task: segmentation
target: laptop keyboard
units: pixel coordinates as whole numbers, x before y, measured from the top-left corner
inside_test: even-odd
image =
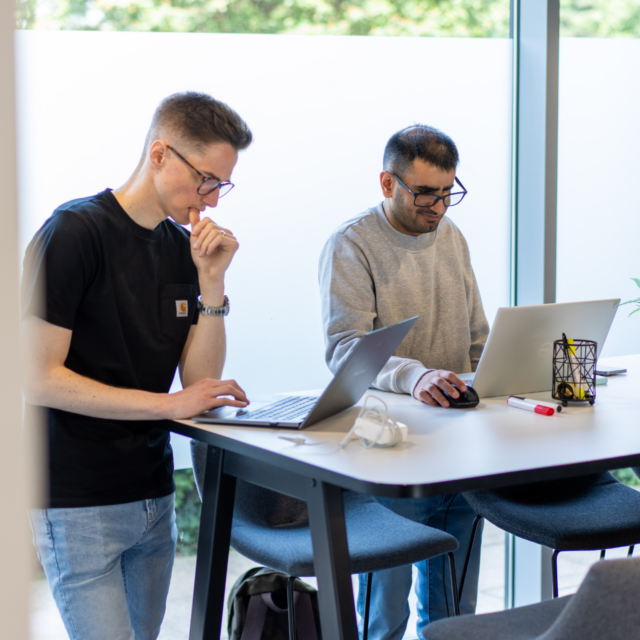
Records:
[[[311,410],[317,402],[318,397],[293,396],[289,396],[267,406],[261,409],[250,411],[243,415],[236,416],[236,419],[245,420],[275,422],[303,422]]]

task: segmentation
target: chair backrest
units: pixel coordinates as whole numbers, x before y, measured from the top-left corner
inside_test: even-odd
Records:
[[[296,526],[307,523],[308,519],[306,503],[301,501],[249,483],[240,479],[236,486],[236,493],[234,515],[234,521],[240,521],[258,526],[273,528]],[[207,451],[207,444],[195,440],[191,440],[191,450],[195,481],[199,496],[202,500]]]
[[[621,560],[603,561],[592,566],[578,591],[572,598],[553,625],[536,640],[629,640],[640,637],[640,607],[639,603],[640,585],[640,557]]]
[[[237,480],[234,514],[234,522],[240,521],[269,528],[276,528],[301,525],[308,522],[306,503],[298,500],[252,484],[242,480]]]

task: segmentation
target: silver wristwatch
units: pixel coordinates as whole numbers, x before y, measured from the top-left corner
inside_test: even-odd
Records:
[[[228,297],[224,294],[224,302],[223,306],[217,307],[213,307],[205,305],[202,301],[202,297],[198,295],[197,304],[197,308],[199,312],[203,315],[208,316],[225,316],[229,315],[230,305]]]

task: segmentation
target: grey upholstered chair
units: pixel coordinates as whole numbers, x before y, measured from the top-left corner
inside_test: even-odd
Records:
[[[427,627],[425,634],[426,640],[548,640],[629,640],[640,637],[640,608],[637,603],[640,590],[640,558],[599,562],[592,567],[576,594],[502,612],[472,616],[466,615],[434,622]]]
[[[629,547],[629,555],[633,554],[633,545],[640,542],[640,493],[620,482],[608,472],[573,478],[521,485],[494,490],[483,490],[464,493],[465,498],[478,515],[475,525],[479,519],[484,518],[506,531],[522,538],[553,549],[552,562],[553,596],[558,597],[557,556],[560,552],[574,550],[601,550],[601,559],[605,554],[604,550],[619,547]],[[465,562],[460,580],[460,595],[464,586],[467,562]]]
[[[344,506],[351,573],[367,573],[362,638],[366,640],[367,635],[372,576],[374,572],[410,564],[446,554],[449,560],[453,612],[459,614],[456,574],[453,553],[459,547],[456,538],[442,531],[405,519],[382,506],[374,498],[350,492],[344,492]],[[306,515],[306,503],[238,479],[237,483],[230,545],[243,555],[260,564],[292,576],[288,583],[287,594],[289,613],[289,638],[295,640],[295,627],[293,615],[294,577],[315,576],[311,535]],[[192,440],[192,454],[196,484],[201,495],[204,482],[206,447]]]

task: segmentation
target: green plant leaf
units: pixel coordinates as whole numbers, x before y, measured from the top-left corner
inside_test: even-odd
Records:
[[[622,303],[621,302],[619,306],[623,306],[623,305],[635,303],[636,304],[640,304],[640,298],[637,299],[628,301]]]
[[[630,313],[629,316],[630,316],[638,312],[639,310],[640,312],[640,305],[639,307]]]
[[[640,279],[636,278],[631,278],[636,284],[639,288],[640,286]]]
[[[640,479],[634,474],[630,468],[624,468],[611,471],[612,474],[621,482],[629,486],[640,486]]]

